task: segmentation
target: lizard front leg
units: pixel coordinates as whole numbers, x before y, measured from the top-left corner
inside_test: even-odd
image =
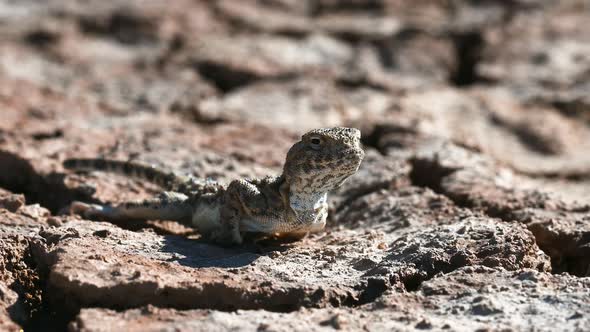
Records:
[[[211,235],[212,240],[224,244],[238,244],[243,243],[242,232],[251,232],[272,233],[272,224],[268,221],[276,219],[272,214],[276,212],[279,208],[269,206],[270,199],[267,192],[261,192],[261,189],[254,183],[244,180],[234,180],[229,184],[224,195],[224,202],[221,208],[220,219],[220,228]]]
[[[240,221],[245,216],[246,212],[242,203],[244,198],[252,189],[250,184],[243,180],[235,180],[230,183],[225,192],[220,212],[219,228],[213,231],[208,237],[213,241],[223,245],[240,244],[243,242],[242,235],[240,231]]]
[[[114,206],[90,204],[79,202],[73,202],[70,207],[71,212],[92,220],[120,221],[125,219],[146,220],[171,220],[183,222],[190,220],[192,210],[189,204],[186,195],[174,192],[162,192],[155,197],[149,200],[122,203]]]
[[[281,191],[281,178],[268,177],[260,180],[235,180],[230,183],[224,194],[224,201],[221,208],[219,229],[211,238],[216,242],[237,244],[242,242],[244,232],[273,235],[287,231],[286,214],[285,206],[288,202]]]

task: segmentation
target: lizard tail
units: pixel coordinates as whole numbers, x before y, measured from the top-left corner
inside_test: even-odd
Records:
[[[133,178],[146,180],[163,188],[169,190],[187,181],[184,177],[179,176],[173,173],[162,170],[152,165],[129,161],[123,161],[95,158],[89,159],[67,159],[63,162],[63,166],[67,169],[76,170],[84,170],[89,171],[94,170],[120,174]]]

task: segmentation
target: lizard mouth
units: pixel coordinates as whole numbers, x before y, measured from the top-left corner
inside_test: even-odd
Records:
[[[364,157],[364,152],[362,149],[358,148],[351,148],[344,150],[341,156],[344,159],[359,161],[360,163]]]

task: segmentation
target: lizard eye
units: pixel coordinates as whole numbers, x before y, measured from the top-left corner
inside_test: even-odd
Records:
[[[312,137],[310,140],[310,144],[313,149],[318,150],[320,147],[322,139],[318,137]]]

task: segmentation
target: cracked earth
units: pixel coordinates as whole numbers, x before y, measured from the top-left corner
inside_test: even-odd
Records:
[[[0,1],[0,331],[159,331],[163,330],[224,331],[488,330],[587,331],[590,327],[590,83],[590,8],[585,1],[422,1],[413,3],[385,0],[131,1]],[[358,173],[330,196],[330,214],[326,231],[295,242],[264,241],[226,249],[202,241],[194,230],[166,220],[112,223],[90,221],[65,213],[72,200],[101,203],[147,198],[159,190],[151,184],[105,173],[73,173],[62,169],[61,161],[74,156],[142,160],[164,168],[225,182],[241,177],[256,177],[279,173],[287,149],[307,129],[338,125],[361,128],[366,157]]]

